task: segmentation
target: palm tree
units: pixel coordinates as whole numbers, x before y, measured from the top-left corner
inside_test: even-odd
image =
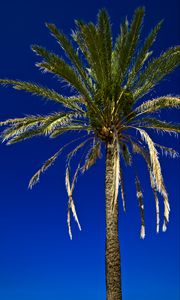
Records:
[[[66,147],[72,147],[67,156],[66,178],[65,178],[68,197],[68,207],[67,220],[70,238],[72,238],[71,225],[71,213],[81,230],[81,226],[78,219],[72,194],[79,171],[83,173],[93,166],[101,155],[101,148],[105,147],[105,157],[106,169],[105,173],[106,195],[106,282],[107,300],[122,300],[119,236],[118,231],[118,190],[120,186],[123,207],[126,211],[126,206],[123,177],[122,160],[128,165],[132,166],[132,155],[140,154],[146,162],[150,178],[150,182],[154,195],[156,211],[156,229],[159,233],[160,219],[158,192],[164,201],[164,220],[162,230],[166,230],[170,211],[168,196],[161,172],[161,168],[158,156],[157,148],[172,157],[178,156],[177,152],[173,149],[154,143],[149,134],[150,129],[165,133],[180,133],[180,125],[160,120],[156,113],[166,108],[179,108],[180,100],[178,96],[163,96],[153,99],[144,100],[143,96],[149,93],[155,86],[161,80],[178,66],[180,57],[180,46],[169,48],[158,57],[149,59],[152,54],[151,47],[156,38],[162,22],[158,23],[149,34],[143,45],[139,46],[140,36],[144,14],[144,8],[140,7],[135,12],[131,22],[126,19],[120,26],[120,32],[113,44],[110,21],[107,12],[103,9],[99,11],[97,25],[91,22],[86,24],[82,21],[75,21],[76,29],[72,32],[72,42],[53,24],[46,25],[61,47],[67,57],[68,61],[38,45],[33,45],[32,50],[43,59],[35,65],[41,70],[48,72],[65,81],[74,93],[71,97],[64,96],[53,90],[34,83],[5,79],[0,80],[1,85],[11,85],[16,89],[26,91],[30,93],[59,103],[59,111],[49,115],[31,115],[19,118],[9,119],[0,123],[0,125],[5,127],[1,134],[2,140],[8,144],[16,143],[35,136],[44,135],[54,139],[64,133],[75,132],[80,135],[59,149],[53,156],[48,159],[32,178],[29,183],[30,188],[39,181],[40,175],[52,165]],[[144,206],[140,180],[136,173],[135,182],[140,211],[141,223],[140,237],[145,238]],[[76,152],[82,153],[72,180],[70,180],[70,164],[73,157]]]

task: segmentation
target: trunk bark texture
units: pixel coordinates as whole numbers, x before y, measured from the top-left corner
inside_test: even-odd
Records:
[[[114,157],[115,147],[113,142],[108,142],[106,145],[106,177],[105,181],[106,187],[106,252],[105,256],[106,270],[106,300],[122,300],[121,274],[120,255],[120,251],[118,233],[118,202],[117,200],[114,209],[112,209],[113,198],[115,194],[114,192],[115,188],[115,176],[117,176],[116,172],[114,172],[114,163],[115,165]]]

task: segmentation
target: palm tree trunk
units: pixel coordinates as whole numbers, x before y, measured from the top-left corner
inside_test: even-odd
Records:
[[[122,300],[121,276],[120,255],[120,251],[118,233],[118,203],[117,201],[113,210],[112,208],[112,201],[114,196],[115,184],[116,181],[114,177],[118,175],[114,171],[114,163],[115,165],[114,157],[114,153],[115,149],[113,141],[106,144],[106,177],[105,181],[106,185],[106,252],[105,256],[106,270],[106,300]]]

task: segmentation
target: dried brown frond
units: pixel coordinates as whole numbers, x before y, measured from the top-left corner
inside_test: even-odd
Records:
[[[29,183],[29,187],[31,190],[33,186],[39,181],[40,177],[40,175],[48,169],[55,161],[61,152],[62,151],[62,147],[61,149],[57,151],[54,155],[47,160],[43,165],[34,175],[31,179]]]
[[[77,152],[79,150],[84,147],[85,144],[92,139],[94,138],[92,137],[91,137],[87,139],[81,143],[70,152],[69,152],[67,156],[69,163],[70,161]]]
[[[101,157],[101,144],[100,142],[95,140],[94,143],[94,144],[90,149],[87,156],[84,164],[81,168],[82,173],[84,173],[86,171],[92,166],[96,163],[97,159]]]
[[[158,158],[158,153],[154,145],[154,143],[150,137],[147,133],[147,132],[142,129],[136,128],[140,133],[142,139],[148,146],[149,150],[150,160],[152,168],[153,175],[155,180],[158,191],[161,193],[163,188],[162,187],[162,177],[160,164]]]
[[[154,180],[151,169],[149,167],[149,171],[150,177],[151,187],[153,191],[155,201],[156,213],[156,232],[159,233],[160,216],[159,209],[159,200],[157,194],[157,192]]]
[[[114,195],[112,199],[112,210],[114,211],[115,208],[117,204],[118,199],[118,195],[120,180],[120,148],[119,143],[118,134],[115,130],[113,142],[114,145],[113,148],[114,148],[113,155],[113,178],[115,178],[114,189],[113,195],[114,193]]]
[[[175,150],[172,148],[167,147],[162,145],[158,145],[160,144],[155,143],[155,146],[161,149],[162,154],[166,155],[167,156],[169,155],[170,157],[175,158],[179,158],[179,153]]]
[[[123,207],[124,212],[126,212],[126,208],[125,193],[124,184],[123,173],[121,165],[120,164],[119,179],[120,183],[121,195]]]
[[[157,194],[157,191],[154,179],[152,172],[152,168],[151,167],[149,154],[146,150],[136,143],[132,141],[131,141],[133,149],[133,152],[142,155],[145,160],[147,164],[148,170],[149,171],[151,187],[153,191],[155,201],[156,211],[156,231],[158,234],[159,230],[160,217],[159,210],[159,202]]]
[[[68,229],[70,237],[71,240],[72,238],[71,221],[71,216],[70,212],[72,212],[74,218],[78,225],[80,231],[81,229],[81,228],[76,211],[76,210],[73,198],[72,199],[72,195],[75,185],[75,181],[76,183],[78,173],[80,168],[80,166],[79,164],[75,172],[72,182],[72,184],[70,183],[70,179],[69,166],[67,166],[66,171],[65,181],[68,197],[68,206],[67,219]]]
[[[155,186],[160,194],[163,196],[164,204],[164,218],[163,231],[166,231],[167,227],[167,224],[169,220],[169,216],[170,208],[169,203],[168,196],[164,183],[160,165],[158,158],[157,152],[156,150],[153,142],[147,133],[143,130],[143,132],[141,132],[141,135],[148,145],[149,151],[149,159],[147,155],[147,153],[144,157],[147,161],[148,158],[149,162],[149,166],[150,176],[152,175],[152,177],[153,181],[151,181],[151,185],[154,181],[154,183],[152,186],[152,188],[154,192],[155,193]],[[156,198],[156,194],[153,195],[155,195],[156,208],[157,224],[157,230],[159,226],[159,207],[158,201]],[[139,152],[138,147],[138,145],[134,145],[134,149],[138,152]],[[142,131],[142,128],[137,130]]]
[[[140,236],[143,240],[145,237],[145,228],[144,215],[144,211],[143,196],[140,183],[138,176],[136,176],[135,181],[136,188],[137,192],[137,197],[139,205],[141,217],[141,227]]]

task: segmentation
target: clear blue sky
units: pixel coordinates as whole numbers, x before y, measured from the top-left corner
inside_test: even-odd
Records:
[[[10,146],[0,145],[0,300],[105,300],[104,244],[105,234],[104,205],[104,157],[86,175],[79,178],[75,193],[75,200],[83,232],[79,231],[73,222],[73,241],[69,239],[66,222],[67,200],[64,181],[65,167],[63,155],[58,161],[47,173],[42,176],[40,183],[31,191],[27,190],[28,181],[33,174],[49,156],[55,152],[64,141],[64,137],[52,141],[45,138],[37,138],[33,140]],[[53,22],[67,34],[74,25],[74,19],[95,20],[99,8],[106,7],[111,17],[114,34],[118,32],[119,24],[127,14],[130,18],[135,8],[140,5],[145,5],[146,13],[144,35],[161,19],[165,19],[164,24],[153,51],[158,55],[162,50],[179,43],[178,21],[179,13],[178,0],[118,1],[99,0],[83,1],[77,0],[55,1],[57,0],[45,1],[40,0],[22,1],[5,1],[1,2],[0,19],[1,42],[0,51],[0,78],[10,78],[35,81],[58,89],[58,82],[50,76],[40,73],[34,65],[37,59],[30,49],[30,45],[36,43],[58,52],[59,48],[44,26],[44,22]],[[179,261],[179,212],[179,201],[180,195],[179,182],[180,165],[178,161],[165,158],[161,160],[164,178],[169,194],[171,206],[170,224],[167,232],[156,235],[155,230],[155,213],[153,196],[150,190],[145,167],[143,163],[139,161],[139,165],[145,198],[147,235],[145,240],[140,240],[139,235],[140,222],[132,172],[126,168],[127,216],[124,215],[120,206],[120,233],[124,300],[179,300],[179,290],[178,286],[180,278]],[[56,110],[57,106],[22,92],[15,91],[10,88],[0,88],[0,120],[25,114],[46,113]],[[151,96],[157,96],[171,93],[178,94],[178,72],[176,71],[160,84]],[[163,138],[153,135],[156,141],[164,141],[164,145],[179,148],[178,140],[168,136]],[[178,120],[178,114],[172,110],[162,114],[172,120]],[[63,93],[69,93],[63,87]]]

